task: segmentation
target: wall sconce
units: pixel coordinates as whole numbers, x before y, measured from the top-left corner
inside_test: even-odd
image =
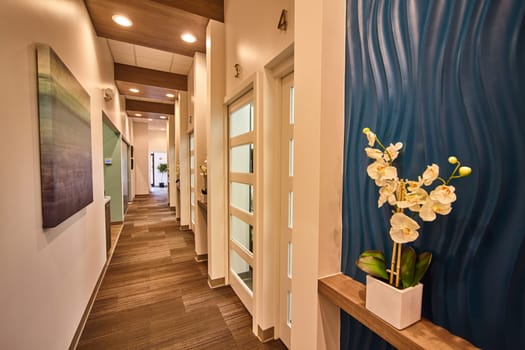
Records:
[[[234,65],[235,73],[234,77],[239,79],[241,71],[241,66],[239,64],[236,64]]]
[[[103,96],[105,101],[108,102],[112,100],[114,95],[113,89],[109,88],[105,88],[107,89],[103,89]]]

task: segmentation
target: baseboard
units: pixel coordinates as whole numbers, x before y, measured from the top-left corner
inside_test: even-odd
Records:
[[[213,289],[225,286],[225,279],[224,277],[215,279],[211,279],[211,278],[208,274],[208,283],[209,287]]]
[[[190,230],[189,225],[181,225],[179,228],[180,231],[188,231]]]
[[[198,262],[204,262],[208,260],[208,254],[196,254],[195,256],[195,260]]]
[[[260,341],[264,343],[265,342],[272,340],[274,337],[274,327],[271,327],[265,330],[263,330],[259,327],[261,326],[257,326],[258,330],[258,332],[257,336]]]
[[[117,236],[115,243],[111,249],[110,248],[110,253],[102,269],[94,289],[88,302],[73,338],[69,347],[69,350],[75,350],[77,347],[92,308],[97,295],[102,283],[116,247],[118,243],[123,227],[121,227],[120,231]]]

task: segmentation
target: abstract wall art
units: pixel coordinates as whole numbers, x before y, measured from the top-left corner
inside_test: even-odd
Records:
[[[50,46],[43,44],[36,44],[37,58],[38,96],[40,139],[41,184],[43,223],[44,228],[55,227],[93,201],[90,106],[90,97],[84,89]]]

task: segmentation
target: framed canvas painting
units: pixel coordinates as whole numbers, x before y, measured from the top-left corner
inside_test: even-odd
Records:
[[[91,138],[90,107],[90,97],[81,85],[49,45],[37,44],[38,105],[39,109],[41,180],[43,228],[55,227],[93,201]]]

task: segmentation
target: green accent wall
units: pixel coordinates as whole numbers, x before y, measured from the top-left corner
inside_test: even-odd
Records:
[[[110,165],[103,164],[104,168],[104,194],[111,197],[110,207],[111,211],[111,222],[119,222],[123,221],[123,195],[122,191],[121,162],[121,139],[120,134],[112,129],[104,119],[103,124],[103,148],[104,160],[107,158],[112,158],[112,164]]]

